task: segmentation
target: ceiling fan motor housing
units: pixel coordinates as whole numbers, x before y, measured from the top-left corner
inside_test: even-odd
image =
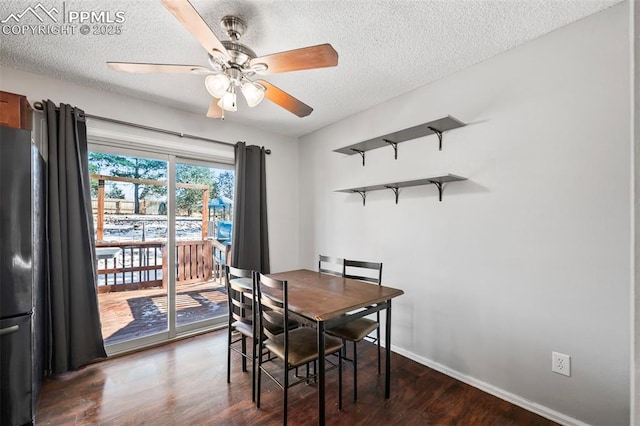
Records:
[[[231,57],[231,62],[241,66],[243,66],[250,60],[257,56],[254,51],[245,45],[235,41],[229,41],[223,40],[221,42]]]

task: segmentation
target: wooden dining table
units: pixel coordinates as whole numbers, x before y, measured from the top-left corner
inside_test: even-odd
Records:
[[[288,284],[288,298],[289,310],[317,324],[317,340],[318,348],[323,348],[325,344],[325,331],[330,328],[386,309],[385,340],[385,399],[390,397],[391,311],[391,300],[403,294],[402,290],[333,275],[325,274],[309,270],[294,270],[270,274],[267,276],[280,280],[286,280]],[[325,422],[325,356],[324,351],[319,351],[318,358],[318,423],[323,426]]]

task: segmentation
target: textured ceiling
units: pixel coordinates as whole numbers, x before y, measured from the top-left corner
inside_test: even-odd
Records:
[[[339,55],[338,67],[273,75],[265,79],[315,108],[310,116],[301,119],[267,100],[251,110],[243,101],[239,102],[238,112],[227,114],[226,120],[292,136],[303,135],[477,63],[619,2],[621,0],[421,0],[192,0],[192,3],[220,39],[228,39],[218,24],[224,15],[236,15],[245,20],[249,28],[240,41],[255,50],[258,56],[323,43],[331,43]],[[208,66],[207,56],[203,48],[159,1],[89,0],[2,0],[0,4],[0,20],[40,4],[49,10],[54,6],[64,11],[109,11],[113,17],[116,11],[125,11],[121,35],[82,35],[77,31],[72,35],[0,35],[1,65],[46,75],[199,113],[205,114],[211,99],[203,85],[204,77],[195,75],[142,75],[119,73],[106,68],[106,61],[178,63]],[[25,14],[19,24],[40,24],[33,15]]]

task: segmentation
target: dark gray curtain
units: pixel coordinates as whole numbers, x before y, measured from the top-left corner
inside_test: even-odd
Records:
[[[231,265],[235,267],[269,273],[269,248],[267,218],[266,179],[265,163],[266,157],[265,149],[254,145],[248,146],[243,142],[238,142],[235,147],[235,184]]]
[[[47,198],[46,236],[48,247],[48,272],[46,301],[49,319],[47,353],[48,371],[55,374],[77,369],[98,358],[106,357],[100,323],[96,286],[94,236],[87,154],[87,137],[83,111],[62,103],[59,108],[51,101],[45,101],[48,138]]]

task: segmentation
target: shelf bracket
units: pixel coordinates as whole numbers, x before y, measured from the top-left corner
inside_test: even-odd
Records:
[[[395,203],[398,204],[398,202],[399,188],[396,186],[385,185],[385,188],[390,189],[394,192],[395,196]]]
[[[360,195],[362,198],[363,202],[363,206],[365,206],[366,200],[366,191],[360,190],[353,190],[352,192],[360,194]]]
[[[439,201],[441,202],[444,189],[444,185],[443,182],[435,181],[430,181],[438,188],[439,194]]]
[[[362,166],[365,166],[365,152],[364,150],[360,150],[355,148],[351,148],[351,150],[360,154],[362,158]]]
[[[429,126],[428,128],[432,131],[438,136],[439,142],[439,151],[442,151],[442,137],[443,133],[437,129],[433,127]]]
[[[393,147],[394,151],[394,159],[396,159],[396,161],[398,157],[398,153],[397,146],[398,148],[398,143],[387,139],[383,139],[383,141],[387,143]]]

